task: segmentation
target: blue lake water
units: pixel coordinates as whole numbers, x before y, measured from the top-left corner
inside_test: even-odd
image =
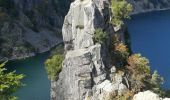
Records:
[[[14,95],[16,95],[18,98],[18,100],[50,100],[50,81],[48,80],[44,65],[44,62],[47,57],[48,57],[49,53],[48,52],[46,53],[36,55],[38,56],[28,58],[26,59],[21,60],[13,61],[8,62],[7,65],[6,64],[8,70],[16,70],[16,72],[22,74],[26,75],[22,82],[26,85],[25,86],[19,89]]]
[[[154,70],[158,70],[159,74],[164,77],[165,81],[164,85],[162,86],[165,88],[169,88],[170,90],[170,10],[165,10],[167,11],[158,11],[134,15],[131,18],[131,20],[127,21],[126,25],[127,24],[131,39],[131,43],[132,51],[136,53],[141,53],[143,57],[144,56],[147,57],[150,61],[150,63],[152,71]]]

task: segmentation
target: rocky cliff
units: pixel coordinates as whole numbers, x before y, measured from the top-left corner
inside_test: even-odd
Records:
[[[63,39],[65,46],[65,58],[62,66],[63,68],[61,72],[57,81],[53,81],[51,87],[52,85],[51,94],[51,100],[108,100],[110,93],[117,90],[119,94],[127,87],[122,83],[123,77],[119,74],[115,74],[116,70],[113,65],[112,67],[109,50],[110,40],[109,38],[105,44],[94,43],[93,38],[95,30],[99,28],[107,32],[110,38],[114,32],[112,27],[109,23],[110,16],[109,11],[109,0],[75,0],[71,5],[70,9],[67,15],[66,15],[62,31],[63,35]]]
[[[170,0],[126,0],[133,5],[134,9],[133,14],[135,14],[145,12],[151,11],[158,10],[170,9]]]
[[[2,59],[6,58],[13,59],[23,58],[27,56],[31,56],[37,53],[43,52],[49,50],[49,49],[62,41],[61,34],[61,29],[63,24],[64,18],[69,8],[69,7],[71,0],[0,0],[0,22],[1,20],[0,27],[0,60],[2,57]]]

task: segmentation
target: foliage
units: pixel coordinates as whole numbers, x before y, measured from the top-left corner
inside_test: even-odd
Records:
[[[144,88],[145,86],[145,82],[148,78],[150,75],[150,68],[148,58],[147,60],[144,56],[143,58],[140,54],[134,54],[130,56],[127,60],[128,64],[127,68],[129,71],[130,76],[131,74],[131,86],[133,89],[133,91],[137,92]]]
[[[63,55],[58,54],[56,55],[55,55],[51,58],[46,60],[45,65],[46,71],[47,69],[48,76],[50,80],[56,80],[56,79],[61,71],[62,69],[62,64],[64,57],[63,59]]]
[[[0,26],[1,28],[4,22],[9,20],[9,16],[3,11],[2,10],[1,8],[0,13],[0,23],[1,21]]]
[[[72,1],[73,0],[53,0],[51,1],[55,10],[57,14],[60,14],[64,17],[67,12],[68,12],[70,4]]]
[[[161,89],[161,85],[162,85],[164,81],[163,77],[160,76],[157,71],[153,71],[155,72],[151,75],[151,77],[148,81],[149,84],[147,84],[148,86],[147,87],[154,92],[160,95],[160,96],[164,96],[165,94],[165,92]]]
[[[59,6],[58,8],[59,2],[59,0],[52,0],[52,3],[57,14],[58,10],[59,12]]]
[[[76,28],[83,29],[84,29],[84,25],[77,25]]]
[[[123,24],[123,20],[127,18],[130,18],[129,15],[132,11],[133,7],[132,9],[132,5],[125,0],[112,0],[111,4],[111,8],[112,14],[113,15],[112,18],[112,23],[116,25],[117,26],[121,26]]]
[[[117,67],[118,71],[117,72],[121,71],[120,70],[124,71],[124,75],[125,73],[127,80],[128,78],[129,91],[125,93],[122,95],[117,95],[113,97],[116,98],[119,100],[131,100],[131,99],[135,93],[145,90],[151,90],[156,93],[163,97],[167,96],[168,94],[163,90],[162,90],[161,86],[163,83],[163,78],[159,75],[157,71],[154,71],[153,75],[150,70],[149,61],[147,58],[141,56],[141,54],[130,54],[128,49],[129,49],[126,45],[118,40],[116,36],[112,38],[113,52],[114,52],[113,59],[114,60],[113,62]]]
[[[64,55],[64,43],[60,43],[62,44],[57,45],[57,47],[52,50],[51,50],[50,54],[51,53],[50,55],[51,57],[55,55],[60,54]]]
[[[0,65],[0,98],[1,96],[4,100],[8,99],[6,100],[16,100],[16,97],[12,96],[12,93],[17,92],[15,91],[23,85],[21,82],[22,78],[23,80],[24,75],[20,74],[18,75],[14,73],[16,72],[10,72],[8,73],[4,70],[6,70],[4,67],[6,62],[1,64]]]
[[[14,34],[13,30],[15,30],[15,28],[16,28],[14,23],[8,23],[7,26],[8,24],[8,28],[3,30],[2,33],[4,33],[0,35],[0,55],[3,57],[10,57],[15,55],[15,56],[23,54],[27,54],[33,51],[35,51],[35,47],[31,46],[33,45],[28,42],[22,39],[18,39],[21,38],[22,34]]]
[[[128,58],[129,54],[127,46],[125,45],[121,42],[119,43],[115,43],[114,46],[114,56],[116,61],[118,65],[116,66],[122,67],[126,65],[126,59]]]
[[[97,42],[103,44],[105,41],[106,43],[107,37],[108,39],[108,34],[101,29],[99,28],[100,29],[96,29],[94,33],[94,37],[93,38],[94,42]]]
[[[131,76],[131,82],[130,80],[132,89],[135,92],[141,91],[143,89],[147,89],[151,90],[156,93],[160,94],[161,96],[163,95],[163,91],[161,90],[161,86],[163,83],[163,78],[159,75],[157,71],[154,71],[153,75],[152,73],[151,75],[150,69],[149,62],[147,58],[143,57],[139,54],[134,54],[130,56],[127,61],[128,62],[128,66],[127,67]]]
[[[157,71],[153,71],[155,72],[152,74],[151,82],[150,80],[151,84],[155,87],[153,88],[160,88],[160,87],[163,83],[164,80],[163,77],[160,76]]]
[[[15,39],[16,35],[12,37],[11,33],[9,36],[5,35],[7,36],[2,36],[3,38],[1,39],[5,40],[3,43],[3,40],[0,48],[0,55],[6,57],[10,57],[14,55],[15,53],[15,56],[23,54],[25,54],[35,51],[35,48],[29,43],[25,41],[20,40],[16,40],[15,42]]]
[[[122,42],[120,43],[115,44],[115,51],[116,55],[120,56],[119,57],[119,59],[124,60],[126,60],[129,55],[128,49],[126,45],[125,46]]]
[[[128,90],[126,91],[125,91],[120,95],[118,95],[118,91],[115,91],[109,95],[110,96],[106,99],[104,100],[132,100],[134,93]]]
[[[17,17],[19,13],[18,12],[15,7],[14,4],[13,0],[0,0],[0,9],[5,11],[5,12],[10,14],[12,18],[13,17]]]
[[[128,68],[132,73],[137,74],[148,74],[146,75],[150,74],[150,69],[149,62],[147,58],[143,57],[139,54],[134,54],[130,56],[127,61],[128,61],[129,66],[128,67]]]

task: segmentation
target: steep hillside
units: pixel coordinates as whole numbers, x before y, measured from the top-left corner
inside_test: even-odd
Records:
[[[139,13],[149,11],[158,10],[169,9],[170,7],[170,0],[126,0],[129,1],[134,7],[134,12],[132,13],[136,14],[134,13]]]
[[[0,22],[1,20],[0,27],[0,59],[8,58],[11,59],[22,58],[27,56],[31,56],[38,52],[43,52],[48,50],[52,47],[54,46],[58,43],[62,41],[61,34],[61,30],[63,23],[64,17],[68,11],[70,4],[72,0],[0,0]],[[138,13],[155,10],[166,9],[170,7],[170,1],[168,0],[128,0],[134,7],[134,12],[132,13]]]
[[[62,41],[61,34],[61,28],[63,24],[64,17],[69,7],[71,0],[0,0],[0,22],[1,20],[0,27],[0,59],[8,58],[10,59],[23,58],[21,57],[31,56],[38,52],[43,52],[49,50],[49,49],[57,44]]]

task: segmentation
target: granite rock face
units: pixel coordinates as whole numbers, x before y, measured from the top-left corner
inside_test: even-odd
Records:
[[[65,19],[63,27],[63,39],[65,43],[65,48],[69,50],[72,49],[76,49],[85,48],[94,45],[92,38],[93,37],[93,33],[96,27],[97,28],[103,28],[106,26],[105,23],[106,18],[103,17],[108,17],[109,19],[108,12],[109,14],[108,10],[104,11],[101,10],[104,10],[104,6],[108,6],[109,5],[104,5],[106,1],[100,0],[93,1],[89,0],[85,0],[79,1],[81,0],[77,0],[73,3],[72,3],[69,11]]]
[[[170,98],[166,98],[162,99],[163,98],[159,97],[160,96],[156,94],[148,90],[149,91],[139,92],[138,94],[134,95],[133,100],[170,100]]]
[[[65,59],[63,62],[63,68],[61,72],[57,81],[52,82],[51,93],[51,100],[105,100],[105,95],[107,95],[115,90],[123,90],[127,88],[122,81],[123,80],[122,76],[114,78],[116,70],[114,66],[111,65],[111,59],[109,54],[108,47],[110,42],[110,38],[105,44],[94,43],[93,38],[95,29],[100,28],[107,32],[110,37],[114,32],[112,26],[108,23],[110,18],[109,11],[109,4],[108,0],[75,0],[71,5],[70,9],[67,15],[66,15],[62,31],[63,33],[63,39],[65,46]]]

